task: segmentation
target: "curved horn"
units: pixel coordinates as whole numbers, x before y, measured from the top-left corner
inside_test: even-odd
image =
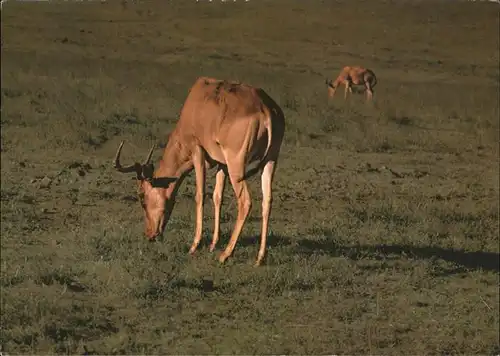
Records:
[[[114,164],[114,168],[120,172],[124,173],[137,172],[137,163],[132,164],[132,165],[124,167],[121,166],[120,162],[120,158],[121,152],[124,142],[123,140],[120,144],[115,157]]]
[[[144,165],[148,165],[150,162],[153,152],[155,148],[155,144],[153,142],[153,144],[146,159],[143,164]]]

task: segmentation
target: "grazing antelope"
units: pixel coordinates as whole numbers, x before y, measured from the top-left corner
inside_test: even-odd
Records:
[[[140,202],[144,212],[146,236],[151,240],[162,234],[173,210],[178,189],[186,175],[194,169],[196,180],[196,227],[193,242],[189,252],[193,254],[201,241],[202,233],[203,208],[205,193],[206,168],[217,166],[213,196],[215,223],[210,252],[214,250],[220,235],[220,215],[224,186],[228,175],[236,196],[238,209],[237,220],[228,245],[218,259],[222,263],[231,256],[251,207],[251,199],[246,179],[250,177],[261,170],[262,202],[262,226],[260,247],[255,265],[259,266],[265,255],[267,234],[272,200],[272,183],[285,130],[284,114],[278,104],[261,89],[240,83],[205,77],[199,77],[191,88],[180,113],[180,118],[170,135],[161,160],[156,171],[150,161],[155,146],[152,147],[144,163],[136,163],[123,168],[120,163],[120,156],[123,145],[122,140],[115,157],[114,166],[120,173],[136,172]],[[257,164],[251,169],[247,169],[251,163]]]
[[[342,69],[340,73],[334,82],[330,80],[326,79],[326,83],[328,87],[328,96],[332,99],[334,95],[338,86],[342,84],[345,85],[345,92],[344,99],[347,99],[348,92],[352,93],[352,85],[361,85],[365,86],[366,90],[367,100],[371,100],[373,96],[373,89],[377,83],[376,77],[373,71],[369,69],[364,68],[357,66],[347,66]]]

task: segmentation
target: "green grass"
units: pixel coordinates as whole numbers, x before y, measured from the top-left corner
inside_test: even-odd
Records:
[[[69,3],[6,3],[2,10],[1,217],[1,352],[21,353],[178,354],[499,354],[499,171],[499,60],[498,13],[496,4],[460,2],[391,3],[384,1],[276,1],[225,2]],[[274,198],[267,260],[261,268],[254,268],[260,230],[260,178],[250,180],[253,208],[232,259],[222,266],[207,248],[213,229],[213,206],[206,200],[203,244],[194,257],[187,254],[194,234],[194,175],[185,180],[163,240],[148,244],[132,177],[115,172],[111,163],[119,141],[126,140],[123,161],[142,160],[153,142],[162,144],[173,127],[189,88],[200,75],[243,81],[263,88],[284,108],[287,129],[274,185]],[[343,65],[362,65],[376,71],[375,104],[366,104],[361,93],[344,102],[341,92],[328,103],[324,77],[334,78]],[[225,247],[235,220],[236,207],[232,190],[226,186],[219,251]],[[214,188],[214,174],[209,172],[208,193]]]

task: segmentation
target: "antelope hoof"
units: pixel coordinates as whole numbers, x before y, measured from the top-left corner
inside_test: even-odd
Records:
[[[222,253],[219,258],[219,262],[222,264],[227,260],[228,256],[227,256],[223,253]]]
[[[194,255],[196,251],[197,247],[198,246],[192,246],[189,251],[190,256],[191,255]]]
[[[210,245],[209,250],[210,252],[214,252],[215,248],[215,245]]]

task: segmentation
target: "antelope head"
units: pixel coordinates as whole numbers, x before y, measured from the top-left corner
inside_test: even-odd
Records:
[[[331,98],[333,97],[336,89],[335,85],[332,80],[326,79],[325,80],[325,84],[327,85],[328,93],[328,97]]]
[[[166,188],[173,182],[177,180],[176,178],[158,178],[154,177],[154,165],[150,162],[155,146],[153,145],[146,159],[143,164],[136,162],[129,166],[123,167],[120,163],[120,158],[121,152],[124,142],[122,141],[117,151],[114,162],[114,168],[121,173],[136,173],[137,189],[140,203],[143,209],[145,226],[145,233],[148,239],[152,241],[158,236],[162,234],[169,216],[172,210],[174,202],[172,199],[168,199],[170,195]]]

